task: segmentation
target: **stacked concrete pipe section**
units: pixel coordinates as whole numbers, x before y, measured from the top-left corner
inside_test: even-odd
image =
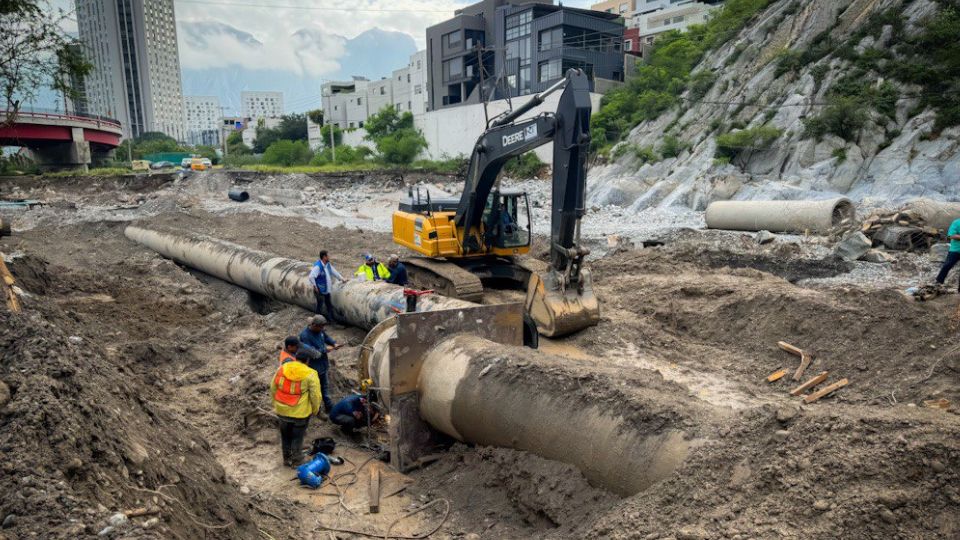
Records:
[[[644,385],[664,400],[633,408],[632,414],[623,413],[624,402],[605,403],[591,392],[577,394],[576,373],[564,371],[571,361],[520,346],[521,306],[484,306],[437,296],[421,297],[416,314],[397,316],[394,308],[404,305],[402,288],[385,283],[352,281],[334,288],[333,298],[338,314],[351,324],[371,330],[360,353],[378,387],[399,388],[400,382],[390,380],[390,373],[398,370],[397,355],[415,359],[401,367],[414,374],[405,384],[419,395],[419,416],[434,429],[464,442],[524,450],[578,467],[591,482],[622,495],[631,495],[670,475],[686,456],[690,443],[682,430],[672,427],[686,405],[673,404],[672,390],[653,391],[655,385],[664,383],[656,374]],[[311,265],[193,233],[167,233],[129,225],[125,236],[175,261],[263,295],[312,310],[315,302],[308,276]],[[430,339],[410,340],[398,347],[398,328],[409,332],[413,329]],[[411,323],[418,317],[431,317],[438,326],[428,327]],[[488,320],[470,318],[494,311],[497,315]],[[611,388],[624,382],[611,379],[603,388]],[[503,333],[511,334],[508,340],[497,342]],[[503,320],[512,320],[505,333]]]
[[[747,231],[757,231],[764,230],[781,233],[792,232],[826,232],[832,229],[852,226],[855,218],[855,208],[852,202],[844,197],[823,200],[759,201],[718,201],[710,203],[706,210],[705,220],[708,228]]]

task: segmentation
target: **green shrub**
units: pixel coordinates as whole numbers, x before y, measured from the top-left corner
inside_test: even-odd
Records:
[[[782,135],[782,130],[768,125],[763,125],[752,128],[733,131],[716,136],[717,147],[715,157],[729,159],[731,162],[742,156],[748,156],[752,152],[758,150],[764,150],[770,147],[774,141]]]
[[[685,150],[689,147],[689,143],[680,140],[676,137],[671,135],[666,135],[663,139],[660,149],[660,154],[665,158],[676,158]]]
[[[843,162],[847,159],[846,150],[845,146],[840,148],[833,149],[832,156],[837,159],[838,164]]]
[[[857,137],[859,131],[867,121],[868,117],[865,105],[856,98],[838,95],[831,95],[828,99],[827,105],[819,115],[804,120],[805,131],[803,136],[819,139],[828,133],[836,135],[848,141],[854,141]]]
[[[816,88],[819,89],[826,75],[829,71],[829,65],[826,63],[821,63],[812,67],[810,70],[811,75],[813,78]]]
[[[231,167],[241,167],[255,165],[259,164],[261,162],[259,157],[249,154],[228,154],[223,161],[224,165]]]
[[[337,145],[335,151],[328,146],[316,153],[310,161],[310,165],[321,166],[330,165],[335,163],[339,165],[356,164],[365,163],[373,154],[372,150],[364,146]],[[334,154],[336,159],[334,161]]]
[[[660,158],[656,153],[653,148],[646,146],[642,147],[636,146],[634,148],[634,154],[641,163],[641,164],[650,163],[654,163],[660,160]]]
[[[544,169],[546,164],[541,161],[533,151],[531,151],[509,160],[504,165],[503,170],[509,177],[518,179],[533,178],[540,176]]]
[[[413,116],[409,111],[401,114],[392,106],[388,105],[367,119],[365,126],[367,133],[366,139],[374,142],[380,159],[389,164],[398,165],[410,164],[427,147],[427,143],[421,132],[414,127]]]
[[[439,160],[416,160],[411,164],[411,168],[419,170],[441,174],[455,174],[459,176],[465,176],[469,165],[469,159],[462,156],[451,158],[446,157]]]
[[[313,154],[306,141],[300,140],[296,141],[286,140],[278,140],[265,149],[262,159],[262,163],[268,165],[279,165],[283,166],[304,165],[308,164],[313,156]]]
[[[699,101],[705,97],[717,80],[717,76],[714,72],[704,70],[696,73],[691,77],[689,88],[689,98],[693,101]]]

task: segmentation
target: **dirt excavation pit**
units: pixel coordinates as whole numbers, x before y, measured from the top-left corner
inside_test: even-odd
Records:
[[[281,339],[302,329],[309,314],[180,266],[123,238],[127,224],[184,229],[308,262],[327,248],[341,273],[352,274],[365,250],[383,256],[395,250],[382,215],[362,217],[362,208],[379,208],[405,191],[394,177],[350,178],[243,176],[251,200],[241,204],[225,197],[235,179],[218,172],[175,181],[81,180],[17,181],[22,195],[48,197],[51,205],[12,216],[14,236],[0,239],[0,248],[16,280],[25,311],[15,315],[0,305],[0,445],[5,457],[0,485],[0,538],[363,538],[363,534],[465,538],[792,538],[810,536],[856,538],[950,538],[960,536],[960,388],[960,348],[955,346],[957,296],[949,295],[924,303],[911,302],[896,286],[860,286],[858,271],[829,261],[830,245],[779,236],[773,246],[756,244],[751,235],[663,230],[663,247],[618,250],[590,262],[603,315],[599,325],[563,339],[543,341],[542,354],[498,350],[472,367],[470,392],[497,403],[495,414],[537,424],[523,411],[553,408],[559,426],[537,447],[504,448],[456,442],[404,475],[377,459],[363,437],[346,437],[324,420],[312,420],[307,439],[331,435],[346,461],[318,491],[300,488],[282,465],[268,391]],[[789,394],[798,360],[776,347],[782,339],[814,355],[803,380],[828,370],[830,381],[848,378],[851,384],[811,405]],[[333,395],[343,397],[357,385],[356,361],[365,331],[333,325],[328,331],[345,347],[333,353]],[[632,492],[605,488],[590,469],[604,467],[643,482]],[[265,204],[256,200],[260,189],[290,189],[315,194],[294,203]],[[911,258],[890,266],[884,279],[908,283],[922,266]],[[367,477],[373,467],[381,471],[381,512],[369,514]],[[605,452],[620,439],[639,442],[613,458]],[[510,428],[487,434],[510,446]],[[781,368],[790,374],[771,384],[765,378]],[[606,440],[596,434],[600,425],[614,426]],[[382,426],[374,431],[375,443],[388,440]]]

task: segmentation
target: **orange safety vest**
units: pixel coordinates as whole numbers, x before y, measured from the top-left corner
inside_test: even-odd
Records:
[[[284,350],[281,350],[278,361],[281,365],[289,361],[293,361],[296,359],[295,356],[290,354]]]
[[[298,403],[302,394],[301,385],[301,381],[292,381],[284,377],[282,365],[276,374],[274,382],[276,386],[276,390],[274,396],[275,400],[285,405],[292,406],[296,406]]]

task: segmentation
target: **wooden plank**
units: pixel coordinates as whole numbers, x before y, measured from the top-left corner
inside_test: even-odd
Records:
[[[791,378],[795,381],[799,381],[803,375],[805,371],[810,364],[812,360],[812,356],[802,352],[801,357],[801,362],[799,366]]]
[[[781,369],[769,375],[766,379],[768,383],[777,381],[786,375],[787,371],[786,369]]]
[[[830,385],[825,387],[818,391],[803,398],[804,403],[808,404],[812,403],[849,384],[849,380],[845,378]]]
[[[798,396],[802,394],[825,381],[829,373],[828,371],[824,371],[819,374],[793,389],[790,394],[794,396]]]
[[[785,351],[798,356],[803,356],[803,351],[797,347],[783,341],[777,342],[778,347]]]
[[[0,276],[3,277],[1,289],[8,308],[13,312],[21,312],[21,307],[19,299],[13,289],[14,279],[8,268],[3,260],[3,254],[0,252]]]
[[[369,511],[373,514],[379,513],[380,509],[380,471],[378,467],[371,468],[369,483]]]

